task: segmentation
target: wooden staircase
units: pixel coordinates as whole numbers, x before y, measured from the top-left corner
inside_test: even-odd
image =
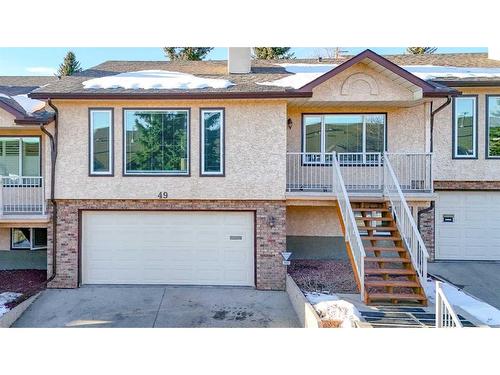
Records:
[[[352,201],[351,205],[358,225],[358,229],[366,251],[365,266],[365,294],[364,299],[367,304],[405,304],[427,306],[427,298],[417,273],[412,264],[409,252],[406,250],[395,221],[390,211],[388,202],[381,200],[372,200],[370,201]]]

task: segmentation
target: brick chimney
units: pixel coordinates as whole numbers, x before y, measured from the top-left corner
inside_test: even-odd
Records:
[[[228,50],[228,73],[232,74],[233,73],[242,74],[246,73],[250,73],[251,67],[251,47],[229,47]]]

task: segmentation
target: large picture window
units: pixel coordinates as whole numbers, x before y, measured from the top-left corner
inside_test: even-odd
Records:
[[[303,120],[303,152],[315,154],[309,157],[310,161],[323,162],[327,162],[329,157],[324,154],[334,153],[357,153],[361,155],[368,153],[383,153],[385,149],[386,114],[326,114],[322,115],[304,115]]]
[[[130,175],[189,175],[189,110],[176,109],[174,110],[124,110],[125,151],[125,174]]]
[[[28,176],[37,177],[41,175],[40,164],[40,137],[0,137],[0,175],[9,177]]]
[[[111,109],[91,109],[90,114],[90,175],[112,175],[113,173],[112,157],[113,153],[113,148],[112,144],[113,140],[112,132],[113,126],[113,113]]]
[[[487,96],[487,138],[486,142],[487,146],[487,158],[500,158],[500,96]]]
[[[454,112],[453,135],[453,158],[477,158],[477,97],[457,97],[454,100],[453,114]]]
[[[224,175],[224,111],[221,109],[201,109],[201,116],[201,174],[209,176]]]

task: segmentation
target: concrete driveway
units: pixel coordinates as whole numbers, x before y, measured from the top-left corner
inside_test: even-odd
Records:
[[[499,309],[500,309],[500,262],[486,261],[440,261],[428,264],[428,272],[444,279],[461,288],[470,294],[482,300]]]
[[[216,287],[151,286],[87,286],[77,289],[50,289],[43,292],[14,325],[14,327],[299,327],[299,322],[286,293],[279,291],[260,291],[248,288]]]

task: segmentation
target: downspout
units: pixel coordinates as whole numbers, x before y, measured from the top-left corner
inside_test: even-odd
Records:
[[[50,278],[46,282],[47,284],[56,277],[57,267],[57,259],[56,255],[57,243],[57,204],[55,198],[55,170],[57,157],[58,133],[58,110],[52,103],[49,98],[48,105],[55,111],[54,126],[54,136],[44,127],[48,124],[40,126],[41,131],[49,138],[51,146],[51,170],[50,193],[50,200],[52,207],[52,273]]]

